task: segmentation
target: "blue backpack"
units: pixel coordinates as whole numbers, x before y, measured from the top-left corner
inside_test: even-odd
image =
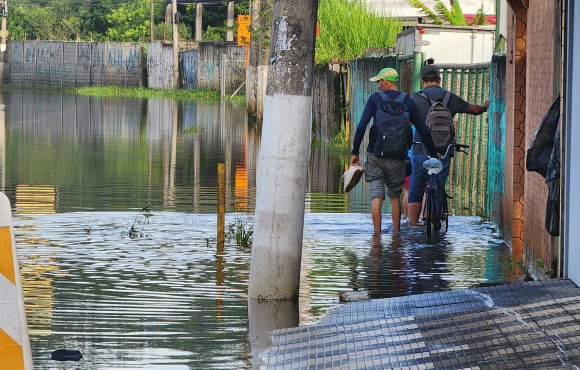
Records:
[[[408,95],[401,92],[397,98],[391,99],[385,92],[379,92],[381,101],[374,117],[374,124],[377,136],[372,152],[375,156],[383,158],[404,159],[412,143],[412,131],[410,121],[410,117],[407,105],[403,103]]]

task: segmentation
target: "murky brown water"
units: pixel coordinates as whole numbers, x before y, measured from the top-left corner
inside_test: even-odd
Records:
[[[256,163],[259,151],[259,133],[245,123],[243,106],[150,99],[88,98],[44,92],[16,91],[4,93],[5,118],[0,117],[0,184],[12,203],[35,369],[151,369],[248,368],[259,362],[259,347],[267,345],[257,328],[267,327],[268,317],[248,313],[246,294],[251,253],[229,241],[221,251],[215,246],[217,163],[226,162],[228,224],[253,223]],[[387,234],[373,240],[367,189],[361,184],[348,196],[340,192],[340,179],[346,159],[319,149],[313,151],[305,220],[301,296],[295,318],[287,324],[310,324],[338,303],[338,294],[355,289],[369,289],[373,297],[389,297],[458,288],[511,279],[509,252],[491,225],[469,217],[452,217],[449,232],[436,242],[427,242],[423,230],[404,227],[399,238]],[[79,363],[58,363],[49,359],[51,351],[62,348],[79,349],[84,357]]]

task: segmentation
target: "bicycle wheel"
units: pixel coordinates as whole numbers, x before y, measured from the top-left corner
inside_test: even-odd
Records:
[[[449,211],[448,210],[448,196],[445,192],[443,195],[442,205],[441,220],[441,227],[442,229],[445,234],[448,230]]]
[[[440,220],[440,216],[438,204],[439,203],[438,198],[437,190],[432,187],[428,187],[426,203],[427,209],[426,220],[427,230],[427,236],[430,237],[439,233],[440,227],[441,225]]]

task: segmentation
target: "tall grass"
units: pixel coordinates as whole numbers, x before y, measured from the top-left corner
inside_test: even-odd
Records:
[[[359,0],[321,0],[319,4],[318,15],[319,35],[316,42],[315,59],[315,64],[323,64],[329,62],[342,62],[349,61],[363,55],[366,48],[379,48],[394,47],[396,42],[396,35],[402,31],[402,23],[394,18],[384,15],[380,16],[368,10],[366,6]]]

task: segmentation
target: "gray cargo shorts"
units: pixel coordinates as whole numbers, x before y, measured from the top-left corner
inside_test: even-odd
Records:
[[[385,185],[387,189],[386,193],[389,199],[400,197],[405,180],[405,159],[400,159],[382,158],[374,156],[372,153],[367,153],[367,158],[365,166],[365,180],[370,183],[370,189],[371,199],[378,198],[385,199]]]

